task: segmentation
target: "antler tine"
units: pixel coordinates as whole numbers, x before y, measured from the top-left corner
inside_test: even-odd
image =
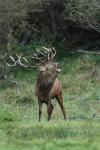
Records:
[[[42,48],[48,51],[49,51],[49,49],[43,46]]]
[[[37,60],[41,60],[41,58],[39,58],[39,57],[36,53],[32,54],[35,56],[32,56],[32,58]]]
[[[32,57],[33,58],[37,60],[38,58],[36,53],[34,53]]]
[[[34,65],[35,66],[28,65],[30,66],[26,66],[27,67],[32,68],[36,68],[38,66]],[[22,57],[27,63],[28,61],[25,57]],[[25,65],[21,63],[21,65],[24,65],[25,66]]]
[[[47,52],[47,57],[48,61],[52,61],[51,60],[50,56],[51,57],[52,50],[53,49],[44,47],[42,48],[45,49]]]
[[[17,62],[17,64],[23,67],[27,68],[30,67],[26,65],[21,62],[21,58],[24,58],[24,60],[28,61],[23,57],[22,56],[24,55],[20,55],[20,57],[17,53],[16,55],[18,57]]]
[[[10,55],[11,60],[15,63],[11,64],[7,63],[6,62],[7,66],[12,67],[16,66],[17,63],[15,59],[11,56]]]
[[[38,53],[44,56],[44,58],[47,57],[45,54],[38,49],[36,49]]]
[[[47,52],[48,59],[48,63],[50,61],[50,57],[51,51],[52,50],[48,49],[48,54]]]
[[[12,64],[12,65],[8,63],[6,63],[8,67],[12,67],[16,66],[16,63]]]
[[[43,65],[44,63],[41,59],[43,58],[40,58],[35,52],[34,55],[32,58],[36,60],[39,60]]]
[[[51,61],[52,61],[56,54],[56,51],[54,47],[51,49],[52,51]]]
[[[18,59],[20,57],[17,53],[16,55]]]
[[[10,57],[13,62],[15,62],[15,60],[11,55]]]
[[[24,56],[23,58],[27,63],[28,61]]]

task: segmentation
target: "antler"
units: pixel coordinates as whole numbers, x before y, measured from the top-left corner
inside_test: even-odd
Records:
[[[53,60],[56,54],[56,50],[54,48],[50,48],[42,47],[42,49],[40,49],[42,50],[36,49],[36,53],[33,53],[32,59],[34,59],[39,62],[37,66],[37,64],[34,66],[32,66],[28,64],[28,60],[24,57],[22,56],[24,55],[20,55],[20,57],[17,53],[16,56],[16,58],[15,58],[12,56],[10,56],[10,58],[13,63],[14,64],[10,64],[8,63],[6,64],[10,67],[13,67],[17,65],[19,65],[26,68],[35,68],[41,66],[39,65],[45,66],[46,63],[51,63]],[[23,60],[27,62],[27,65],[23,63],[22,63],[21,59],[25,59]]]

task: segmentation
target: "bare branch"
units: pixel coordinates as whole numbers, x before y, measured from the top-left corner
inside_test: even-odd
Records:
[[[98,51],[92,51],[80,50],[76,50],[71,52],[72,53],[76,53],[76,52],[89,54],[93,54],[100,55],[100,52]]]

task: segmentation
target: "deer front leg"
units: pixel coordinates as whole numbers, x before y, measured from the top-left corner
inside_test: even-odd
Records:
[[[39,117],[38,121],[42,120],[41,119],[42,109],[42,103],[40,99],[38,99],[39,111]]]
[[[51,118],[51,117],[53,109],[53,106],[50,102],[50,107],[49,105],[47,110],[48,116],[48,122]]]
[[[53,105],[51,104],[51,100],[49,100],[47,104],[47,108],[48,118],[48,122],[50,120],[53,109]]]

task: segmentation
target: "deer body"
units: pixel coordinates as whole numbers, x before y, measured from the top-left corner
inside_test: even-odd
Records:
[[[65,121],[66,120],[66,116],[64,108],[63,103],[62,88],[61,83],[58,79],[57,77],[58,75],[58,71],[55,69],[48,69],[48,68],[44,71],[40,72],[40,73],[37,80],[36,85],[35,91],[37,98],[38,96],[39,112],[39,122],[41,118],[42,109],[42,105],[44,102],[47,106],[48,119],[49,121],[53,110],[53,106],[51,102],[51,100],[55,98],[58,102],[62,110],[64,117]]]
[[[47,104],[48,121],[49,120],[50,120],[53,109],[53,104],[52,106],[51,100],[55,98],[58,102],[60,106],[65,120],[66,120],[66,115],[65,110],[63,104],[62,88],[61,85],[60,81],[58,79],[58,74],[61,70],[60,71],[58,63],[53,62],[53,59],[56,54],[56,50],[53,48],[47,49],[49,48],[42,47],[44,48],[40,51],[41,50],[37,49],[37,53],[33,53],[33,55],[32,59],[34,59],[39,62],[37,65],[33,66],[30,65],[25,63],[24,65],[23,60],[28,63],[28,60],[24,57],[21,54],[20,56],[16,54],[16,56],[15,58],[11,56],[10,57],[12,63],[13,61],[13,64],[11,64],[7,63],[7,64],[9,67],[13,67],[17,65],[20,65],[21,67],[30,68],[38,68],[39,70],[39,74],[36,82],[35,91],[37,98],[38,96],[39,113],[39,122],[41,118],[42,109],[42,105],[43,103]],[[44,49],[44,53],[43,51]],[[22,58],[22,62],[21,60]]]

